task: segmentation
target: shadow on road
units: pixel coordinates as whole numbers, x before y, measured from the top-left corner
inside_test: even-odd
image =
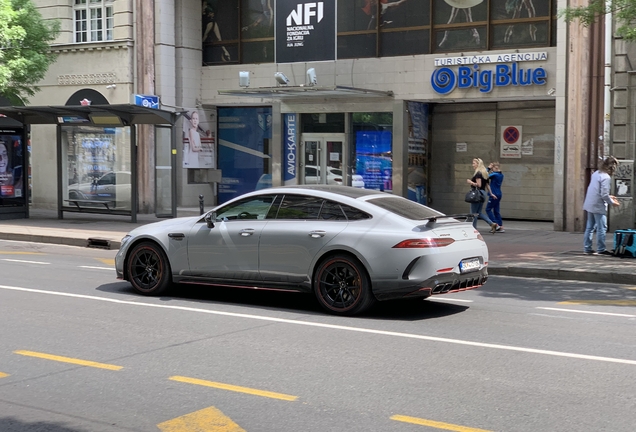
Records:
[[[209,304],[218,304],[245,307],[249,307],[272,311],[278,311],[316,315],[330,315],[321,308],[313,294],[237,288],[213,287],[178,284],[170,291],[168,296],[157,297],[163,302],[180,301],[190,301]],[[420,299],[410,299],[379,302],[368,311],[358,316],[361,318],[383,320],[399,320],[412,321],[439,318],[462,312],[468,307],[459,305],[430,302]],[[128,295],[132,298],[139,299],[144,297],[135,292],[128,282],[117,282],[99,286],[95,289],[104,292]]]
[[[24,422],[12,417],[2,417],[0,420],[0,431],[5,432],[81,432],[90,432],[87,430],[74,427],[69,427],[61,423],[50,422],[46,421],[41,421],[29,423]]]

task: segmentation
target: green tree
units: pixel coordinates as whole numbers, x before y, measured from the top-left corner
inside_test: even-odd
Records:
[[[0,94],[12,102],[18,104],[20,99],[26,102],[27,96],[31,96],[39,89],[36,85],[45,75],[50,65],[54,62],[56,57],[50,50],[49,43],[53,41],[59,33],[60,25],[59,21],[53,20],[44,20],[32,0],[0,0]]]
[[[616,19],[617,25],[616,34],[627,40],[636,40],[636,0],[590,0],[588,6],[574,7],[563,9],[559,14],[568,22],[579,20],[582,25],[587,27],[608,13],[612,13]]]

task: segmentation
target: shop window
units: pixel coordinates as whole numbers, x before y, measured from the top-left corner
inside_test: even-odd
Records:
[[[113,12],[113,6],[114,0],[74,0],[74,28],[75,42],[96,42],[113,40],[114,17]]]
[[[345,117],[344,113],[317,113],[313,114],[301,114],[301,133],[344,133],[345,129]]]
[[[63,194],[65,200],[80,200],[85,201],[82,205],[102,209],[131,210],[132,179],[131,174],[131,145],[129,128],[104,128],[88,126],[63,126],[62,131]]]
[[[272,186],[271,140],[272,112],[271,107],[241,107],[239,108],[219,108],[217,113],[218,117],[218,167],[222,173],[222,179],[218,187],[218,203],[223,203],[233,198],[248,192],[266,188]]]
[[[238,0],[203,0],[202,7],[202,31],[203,65],[209,65],[214,64],[239,63],[239,47],[240,29]]]
[[[353,142],[350,148],[350,159],[355,162],[355,173],[363,177],[365,189],[373,189],[392,192],[392,171],[393,167],[392,150],[392,113],[354,113],[352,118],[353,122]]]

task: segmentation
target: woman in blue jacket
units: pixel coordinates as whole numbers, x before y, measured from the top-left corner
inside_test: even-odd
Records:
[[[504,177],[503,173],[501,172],[499,162],[491,162],[488,167],[489,177],[489,181],[491,192],[488,203],[486,208],[486,212],[490,219],[498,225],[497,232],[505,232],[502,223],[502,219],[500,213],[500,204],[502,197],[501,187]]]

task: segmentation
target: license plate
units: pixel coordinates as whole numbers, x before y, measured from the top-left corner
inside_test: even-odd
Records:
[[[470,259],[465,259],[461,261],[459,265],[460,273],[466,273],[475,271],[479,270],[480,266],[480,262],[478,258],[472,258]]]

